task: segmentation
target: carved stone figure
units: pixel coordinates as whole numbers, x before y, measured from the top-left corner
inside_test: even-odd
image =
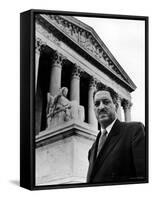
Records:
[[[65,97],[67,97],[68,89],[65,87],[63,87],[56,96],[54,100],[54,106],[55,104],[54,111],[54,115],[59,112],[63,111],[65,112],[65,116],[64,120],[67,121],[69,118],[70,120],[70,113],[69,109],[71,108],[70,101]]]
[[[56,96],[53,96],[48,93],[48,98],[47,96],[48,102],[46,111],[47,121],[47,128],[49,128],[52,126],[60,125],[61,124],[72,119],[78,120],[80,121],[84,121],[84,107],[79,105],[78,104],[76,101],[69,101],[67,98],[68,89],[66,87],[62,87],[59,91]]]
[[[66,98],[68,91],[69,90],[65,87],[64,87],[60,89],[56,96],[54,96],[54,97],[49,94],[51,93],[48,93],[48,102],[46,111],[47,119],[47,126],[50,127],[52,119],[55,119],[56,117],[56,115],[58,119],[58,117],[57,115],[59,115],[60,121],[63,119],[63,121],[68,121],[71,117],[70,110],[71,106],[70,101]]]

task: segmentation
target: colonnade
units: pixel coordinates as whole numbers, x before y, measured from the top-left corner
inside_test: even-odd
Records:
[[[54,96],[58,91],[61,87],[61,80],[63,65],[63,60],[66,59],[65,57],[56,51],[54,54],[51,66],[50,80],[49,91],[52,96]],[[78,105],[80,104],[80,90],[84,88],[80,88],[80,83],[83,70],[77,64],[73,64],[72,69],[72,71],[70,79],[70,84],[69,93],[70,91],[69,97],[72,102],[74,100],[77,101]],[[87,120],[88,118],[88,123],[94,126],[95,127],[97,127],[97,122],[94,111],[93,98],[93,93],[96,88],[96,79],[92,76],[88,76],[90,77],[88,91],[88,108],[84,108],[88,110],[87,114],[88,112]],[[122,118],[121,114],[122,114],[121,110],[123,107],[125,121],[130,121],[131,119],[131,105],[133,104],[126,99],[118,97],[118,105],[117,114],[119,119],[121,120]],[[36,70],[35,68],[36,73],[35,84],[37,84],[38,67],[40,55],[40,48],[36,48],[35,60],[35,64]]]

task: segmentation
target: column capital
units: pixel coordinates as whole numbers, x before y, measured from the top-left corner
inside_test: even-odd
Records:
[[[44,46],[46,46],[46,43],[41,40],[40,38],[36,37],[35,44],[35,49],[37,53],[40,53],[43,49]]]
[[[55,51],[53,55],[53,64],[57,66],[62,67],[62,63],[66,58],[66,57],[62,55],[62,54],[57,51]]]
[[[89,88],[96,88],[97,80],[97,79],[92,76],[90,76],[89,84]]]
[[[75,77],[80,78],[81,74],[83,71],[76,63],[73,67],[72,72],[72,77]]]
[[[129,110],[131,108],[132,104],[129,100],[123,99],[122,100],[122,106],[124,110]]]

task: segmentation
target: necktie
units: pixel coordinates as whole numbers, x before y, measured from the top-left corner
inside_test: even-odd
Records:
[[[102,148],[107,138],[107,133],[106,129],[104,129],[101,134],[99,140],[98,145],[97,156],[98,156],[100,151]]]

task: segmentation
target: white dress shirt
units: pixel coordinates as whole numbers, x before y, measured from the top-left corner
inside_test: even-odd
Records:
[[[110,125],[106,127],[107,135],[106,133],[107,136],[107,138],[114,124],[117,119],[117,117]],[[101,135],[103,132],[103,130],[106,130],[101,128]]]
[[[101,127],[101,134],[99,138],[98,144],[97,155],[98,156],[100,151],[102,148],[108,136],[108,135],[110,132],[116,120],[116,118],[110,125],[105,128],[107,129],[102,129]]]

